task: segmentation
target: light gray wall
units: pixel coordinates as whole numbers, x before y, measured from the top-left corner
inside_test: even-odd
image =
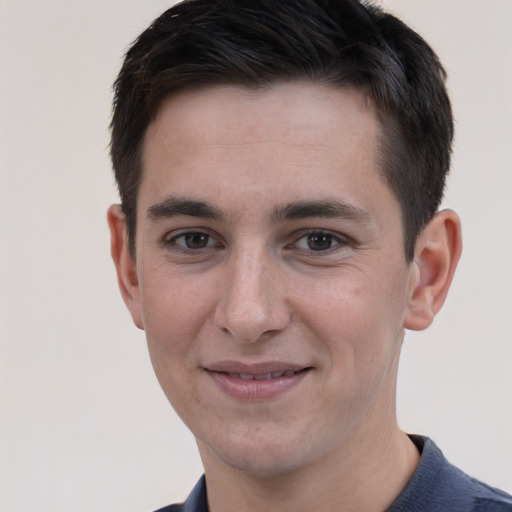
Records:
[[[159,389],[149,363],[143,334],[133,327],[118,293],[109,253],[105,209],[117,199],[107,155],[110,89],[126,45],[170,2],[158,0],[3,0],[0,4],[0,316],[0,509],[4,512],[134,511],[148,510],[185,497],[202,470],[192,437],[181,425]],[[437,50],[448,69],[457,122],[457,141],[446,203],[462,215],[465,241],[464,254],[450,295],[434,326],[428,332],[407,335],[399,380],[399,418],[406,431],[430,434],[451,460],[475,476],[512,492],[512,128],[512,3],[508,0],[389,0],[385,2],[429,40]]]

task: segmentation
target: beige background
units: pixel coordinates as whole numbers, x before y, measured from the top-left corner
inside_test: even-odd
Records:
[[[201,471],[193,439],[181,425],[160,391],[148,360],[143,334],[133,327],[118,293],[109,254],[105,210],[117,198],[107,153],[111,85],[127,45],[170,2],[158,0],[4,0],[0,2],[0,239],[0,408],[0,512],[125,512],[150,510],[186,496]],[[399,383],[399,417],[407,431],[430,434],[453,462],[478,477],[512,492],[512,45],[512,2],[508,0],[390,0],[386,2],[434,45],[447,67],[457,120],[457,138],[453,170],[445,203],[462,214],[466,248],[448,302],[429,332],[407,335]]]

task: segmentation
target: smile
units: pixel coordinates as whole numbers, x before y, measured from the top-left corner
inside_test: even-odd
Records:
[[[262,365],[250,367],[230,367],[225,364],[206,369],[206,374],[210,377],[221,392],[229,397],[238,401],[264,401],[281,397],[289,391],[300,384],[313,368],[309,367],[301,367],[290,365],[281,365],[281,370],[275,367],[279,365]]]

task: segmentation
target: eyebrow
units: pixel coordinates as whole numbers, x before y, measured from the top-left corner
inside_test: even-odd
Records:
[[[183,215],[218,220],[222,220],[225,216],[221,209],[207,202],[180,197],[171,197],[151,206],[147,210],[147,217],[153,220],[166,218],[170,218]]]
[[[372,218],[369,212],[355,205],[348,203],[335,200],[322,200],[318,201],[299,201],[290,203],[276,208],[272,214],[272,219],[276,222],[281,222],[287,220],[293,220],[313,217],[328,218],[343,218],[363,222],[371,222]]]
[[[335,200],[315,200],[311,201],[296,201],[275,208],[270,216],[274,223],[315,217],[324,218],[343,218],[363,222],[372,222],[372,217],[367,211],[355,205]],[[147,209],[147,217],[152,220],[156,220],[181,216],[188,216],[218,220],[222,220],[228,217],[223,210],[208,202],[184,197],[169,197],[161,202],[154,204]]]

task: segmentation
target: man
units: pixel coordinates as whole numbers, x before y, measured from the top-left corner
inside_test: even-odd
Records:
[[[427,329],[444,301],[461,252],[460,222],[451,210],[438,211],[450,159],[453,124],[441,64],[427,43],[393,16],[354,0],[234,1],[190,0],[170,9],[141,34],[128,52],[116,83],[112,133],[112,158],[122,203],[108,209],[113,251],[121,292],[136,325],[145,330],[154,369],[167,398],[195,436],[206,472],[184,505],[161,509],[191,511],[403,511],[512,510],[512,497],[474,480],[449,464],[431,440],[402,433],[396,421],[395,399],[398,362],[405,329]]]

